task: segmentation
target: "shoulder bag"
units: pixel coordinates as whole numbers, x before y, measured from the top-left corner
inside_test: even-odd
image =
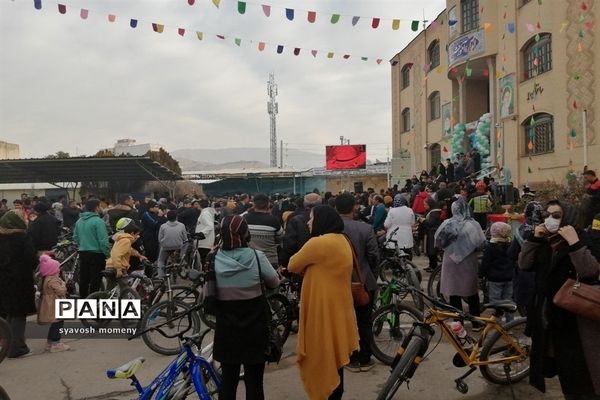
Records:
[[[568,279],[554,296],[553,303],[559,307],[590,320],[600,321],[600,287],[587,284],[580,282],[578,276],[576,280]]]
[[[263,295],[267,301],[266,311],[268,316],[267,335],[268,339],[267,342],[267,346],[265,350],[265,361],[269,363],[273,362],[278,363],[281,359],[283,351],[283,340],[276,323],[273,322],[272,314],[271,311],[266,294],[266,290],[261,271],[261,264],[256,250],[254,250],[255,256],[258,264],[259,282],[260,280],[261,290]]]
[[[216,252],[212,252],[208,254],[206,264],[206,270],[204,276],[204,280],[202,305],[204,313],[210,315],[217,315],[218,302],[216,282],[215,261]]]
[[[353,258],[353,274],[355,274],[358,279],[358,282],[353,281],[351,282],[352,298],[353,296],[354,306],[364,306],[370,303],[370,296],[368,291],[365,286],[364,279],[361,272],[360,267],[359,261],[355,250],[353,245],[349,238],[346,235],[345,237],[351,249]]]

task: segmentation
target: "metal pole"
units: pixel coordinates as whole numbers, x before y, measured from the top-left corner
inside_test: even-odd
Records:
[[[583,160],[584,168],[588,166],[588,161],[587,140],[587,111],[585,108],[582,112],[582,121],[583,143]]]
[[[390,165],[389,148],[389,144],[387,147],[387,163],[386,167],[387,179],[387,184],[388,190],[391,186],[390,175]]]
[[[280,169],[283,169],[283,140],[281,140],[280,143]]]

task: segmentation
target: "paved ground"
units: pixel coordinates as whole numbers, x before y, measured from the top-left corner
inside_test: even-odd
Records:
[[[171,358],[155,354],[145,346],[141,340],[129,341],[122,339],[94,339],[66,340],[72,347],[72,351],[54,354],[43,353],[44,340],[27,340],[35,355],[23,359],[7,360],[0,365],[0,383],[14,400],[44,399],[53,400],[116,400],[131,399],[135,397],[127,381],[112,380],[106,379],[105,370],[110,367],[116,367],[137,356],[143,356],[147,359],[138,377],[143,382],[148,382],[166,366]],[[452,366],[451,361],[453,354],[449,345],[442,342],[419,369],[410,384],[410,389],[403,387],[396,397],[403,400],[440,398],[447,399],[511,399],[509,388],[487,383],[478,371],[466,379],[471,389],[467,395],[461,394],[454,389],[454,379],[466,371]],[[267,367],[265,379],[266,399],[296,400],[306,399],[295,363],[295,352],[296,338],[293,334],[284,348],[284,358],[280,364]],[[389,375],[389,367],[379,364],[374,369],[366,373],[354,374],[346,372],[346,390],[345,399],[366,400],[375,399],[379,390]],[[517,399],[562,399],[556,380],[549,381],[549,391],[544,395],[531,388],[525,381],[514,386]],[[239,391],[242,399],[243,383]],[[419,265],[424,265],[424,260],[418,260]]]

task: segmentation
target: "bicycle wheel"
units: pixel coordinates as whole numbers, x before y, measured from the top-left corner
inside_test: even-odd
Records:
[[[7,321],[0,317],[0,361],[1,363],[8,354],[12,338],[12,334],[10,328]]]
[[[267,300],[271,310],[271,324],[277,327],[281,336],[282,343],[285,343],[291,330],[291,326],[292,322],[291,317],[291,306],[288,299],[284,295],[277,293],[267,294]]]
[[[441,283],[441,266],[438,266],[430,275],[428,282],[427,288],[427,292],[429,296],[434,298],[439,299],[445,302],[444,298],[440,291]]]
[[[418,322],[422,321],[423,317],[422,313],[413,307],[400,303],[386,305],[375,311],[372,317],[372,350],[373,354],[378,360],[387,365],[391,365],[396,355],[398,347],[400,346],[412,327],[414,322]]]
[[[10,398],[5,390],[0,385],[0,400],[10,400]]]
[[[393,273],[392,270],[392,262],[388,259],[384,259],[379,265],[377,268],[378,272],[378,275],[381,281],[385,283],[389,283],[391,281]]]
[[[526,322],[526,318],[520,318],[504,325],[503,328],[512,339],[519,344],[519,346],[525,350],[526,356],[518,361],[508,363],[511,369],[509,373],[510,379],[510,383],[515,383],[520,381],[529,376],[531,339],[525,335]],[[494,331],[485,342],[480,355],[480,360],[493,362],[502,358],[514,356],[518,354],[515,348],[501,335],[499,331]],[[480,366],[480,370],[484,378],[492,383],[505,385],[509,384],[504,368],[505,363],[497,362],[499,363]]]
[[[414,288],[421,289],[420,282],[421,284],[421,279],[417,273],[418,271],[420,275],[420,273],[417,266],[410,261],[406,260],[407,269],[405,272],[406,279],[408,284]],[[424,301],[422,296],[418,293],[414,292],[409,292],[413,302],[417,309],[422,311],[424,308]]]
[[[140,294],[132,288],[127,287],[120,290],[119,300],[140,300]],[[121,326],[125,328],[131,328],[139,326],[140,319],[120,319]]]
[[[112,320],[110,319],[101,319],[80,319],[82,325],[88,328],[93,328],[97,330],[101,328],[104,328],[108,326]],[[107,291],[99,291],[90,294],[86,299],[95,299],[93,300],[110,299],[111,297],[111,292]],[[98,302],[96,312],[98,315],[100,312],[100,305]]]
[[[402,384],[408,380],[408,373],[413,365],[422,344],[422,340],[417,337],[412,337],[399,361],[393,369],[382,390],[378,395],[377,400],[391,400]]]
[[[219,394],[220,382],[215,381],[215,380],[206,366],[202,365],[200,368],[200,372],[203,384],[210,397],[210,399],[217,400],[219,396],[217,395]],[[216,371],[212,371],[217,375]]]
[[[188,330],[190,335],[200,332],[200,320],[196,312],[191,312],[191,326],[190,326],[188,317],[184,316],[170,323],[159,328],[170,336],[175,336],[172,338],[165,337],[156,331],[150,331],[143,334],[142,338],[145,344],[152,350],[160,354],[167,355],[177,355],[181,350],[181,345],[179,339],[175,335],[179,332]],[[140,329],[144,330],[171,320],[180,316],[189,310],[190,306],[179,300],[173,300],[172,302],[166,301],[159,302],[151,307],[143,316],[140,325]]]

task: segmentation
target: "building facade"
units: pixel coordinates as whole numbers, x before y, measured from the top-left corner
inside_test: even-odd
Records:
[[[20,158],[20,154],[19,145],[17,144],[9,143],[4,141],[0,141],[0,159],[16,159]]]
[[[391,59],[393,152],[392,182],[397,183],[460,153],[477,148],[491,168],[502,167],[511,172],[514,184],[563,180],[569,171],[582,171],[585,165],[592,169],[600,170],[600,99],[600,41],[594,27],[600,13],[600,2],[576,0],[545,1],[525,0],[485,1],[480,0],[447,0],[447,8],[405,48]]]
[[[113,148],[105,149],[111,152],[116,156],[123,155],[139,156],[143,156],[149,151],[158,152],[163,146],[156,144],[137,144],[135,139],[119,139]]]

